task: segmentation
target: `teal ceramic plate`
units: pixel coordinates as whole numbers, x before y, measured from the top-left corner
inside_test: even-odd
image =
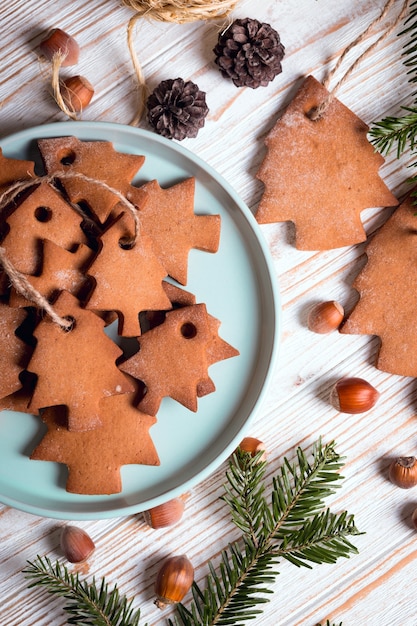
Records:
[[[198,302],[205,302],[209,313],[221,321],[219,335],[239,350],[240,356],[217,363],[210,367],[209,373],[216,386],[216,392],[199,399],[197,412],[193,413],[169,398],[163,400],[156,422],[150,432],[160,458],[160,467],[128,465],[121,469],[123,488],[121,493],[108,496],[84,496],[67,493],[65,489],[66,467],[56,463],[30,460],[28,456],[42,436],[44,426],[38,417],[9,411],[0,412],[0,501],[15,508],[46,517],[80,520],[121,516],[143,511],[185,492],[215,471],[239,443],[260,408],[270,379],[279,341],[280,311],[278,287],[268,249],[253,215],[231,187],[210,167],[188,150],[153,133],[112,123],[67,122],[40,126],[14,134],[0,141],[5,157],[32,159],[40,164],[36,146],[36,139],[57,136],[74,135],[83,140],[110,140],[118,151],[144,155],[146,159],[134,182],[138,184],[156,178],[162,186],[169,186],[191,176],[196,178],[195,213],[220,214],[222,222],[219,251],[215,254],[192,250],[189,257],[189,279],[186,289],[196,295]]]

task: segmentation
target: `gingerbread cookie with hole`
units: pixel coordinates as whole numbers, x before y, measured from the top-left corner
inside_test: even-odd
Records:
[[[295,246],[301,250],[327,250],[355,244],[365,241],[367,236],[360,217],[361,212],[367,208],[398,206],[398,201],[382,180],[378,171],[385,161],[367,139],[368,127],[365,123],[335,97],[331,98],[325,112],[317,119],[312,119],[312,114],[331,94],[312,76],[308,76],[291,102],[265,139],[267,153],[257,173],[257,177],[264,183],[265,188],[255,216],[259,224],[291,221],[295,224]]]
[[[107,141],[83,141],[73,136],[43,139],[37,141],[47,175],[56,175],[61,181],[72,203],[80,203],[88,208],[100,222],[104,223],[115,206],[120,200],[117,194],[110,190],[106,186],[125,196],[129,190],[132,180],[144,163],[145,158],[141,155],[129,154],[116,151],[112,143]],[[83,181],[83,176],[89,179]]]
[[[68,319],[74,323],[68,331],[64,329],[47,317],[43,318],[33,333],[38,342],[26,369],[37,375],[37,383],[29,407],[36,412],[47,407],[61,405],[68,407],[68,427],[72,430],[80,431],[93,429],[101,425],[99,403],[103,397],[135,391],[129,379],[116,367],[116,360],[122,355],[122,351],[104,332],[104,321],[93,313],[82,308],[78,300],[69,293],[63,291],[54,303],[55,312],[62,318]]]
[[[107,311],[116,311],[119,318],[118,334],[123,336],[134,337],[141,335],[141,329],[139,321],[139,312],[147,310],[171,309],[171,303],[162,286],[162,282],[166,275],[166,271],[154,253],[153,242],[146,233],[141,233],[135,241],[126,241],[121,234],[118,222],[122,220],[123,214],[117,221],[106,230],[100,238],[100,250],[87,271],[88,275],[95,279],[95,287],[86,306],[88,310]]]
[[[206,355],[208,367],[220,361],[240,355],[239,351],[219,336],[220,320],[209,314],[208,315],[208,321],[211,337],[206,346]],[[195,295],[171,283],[164,281],[164,290],[170,299],[173,309],[177,309],[186,306],[196,305],[196,300]],[[151,328],[163,322],[166,316],[166,311],[152,311],[146,313],[147,329]],[[208,377],[197,384],[197,396],[201,397],[215,391],[216,387],[211,378]]]
[[[197,387],[200,382],[208,379],[208,363],[206,355],[207,345],[211,338],[209,322],[205,304],[198,304],[177,309],[167,313],[164,322],[145,333],[139,338],[139,351],[134,355],[119,365],[120,369],[135,378],[142,381],[146,387],[146,393],[137,408],[152,415],[156,415],[163,397],[169,396],[192,411],[197,411]]]
[[[47,239],[68,250],[82,243],[87,243],[86,238],[81,228],[83,219],[55,188],[47,183],[43,182],[32,191],[16,208],[6,221],[9,231],[2,242],[7,258],[17,270],[25,274],[35,275],[40,273],[42,266],[42,241]]]

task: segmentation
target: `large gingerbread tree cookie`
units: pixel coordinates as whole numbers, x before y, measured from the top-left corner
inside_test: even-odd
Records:
[[[417,377],[417,333],[415,329],[417,298],[415,271],[417,264],[417,208],[412,202],[412,198],[408,197],[374,236],[366,248],[367,262],[352,285],[359,293],[360,298],[341,329],[341,333],[376,335],[382,340],[376,362],[376,367],[381,370],[399,375]]]
[[[350,110],[335,98],[331,98],[323,114],[317,119],[311,119],[311,115],[329,96],[329,92],[314,77],[308,76],[295,97],[266,138],[267,154],[256,175],[264,183],[265,189],[255,216],[259,224],[292,221],[295,225],[296,234],[295,245],[300,250],[326,250],[355,244],[366,240],[366,234],[360,218],[361,212],[367,208],[397,206],[398,202],[379,176],[378,171],[385,160],[367,140],[368,126]]]

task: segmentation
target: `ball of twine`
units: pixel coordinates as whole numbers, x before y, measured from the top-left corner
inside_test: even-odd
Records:
[[[225,18],[233,9],[239,0],[174,0],[170,1],[156,0],[122,0],[123,4],[132,9],[141,16],[145,16],[155,20],[166,22],[183,23],[201,20],[202,21],[212,19]]]

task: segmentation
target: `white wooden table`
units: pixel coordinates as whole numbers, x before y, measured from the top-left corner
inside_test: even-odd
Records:
[[[364,244],[326,252],[301,252],[295,249],[290,224],[276,224],[260,227],[271,251],[282,300],[282,337],[278,362],[263,406],[249,432],[265,442],[269,451],[268,478],[275,473],[284,455],[291,457],[296,446],[307,448],[321,435],[325,441],[334,439],[347,461],[343,486],[329,503],[334,510],[354,512],[358,528],[367,533],[353,540],[360,554],[334,564],[300,570],[283,561],[270,602],[256,624],[274,626],[312,626],[327,619],[344,625],[417,626],[416,571],[417,535],[411,524],[411,512],[417,504],[417,491],[396,489],[386,478],[391,458],[417,451],[416,381],[378,371],[373,364],[379,341],[374,337],[333,334],[321,336],[307,330],[306,314],[313,301],[337,299],[349,310],[357,298],[350,285],[365,261]],[[238,89],[222,78],[213,62],[212,49],[217,37],[218,24],[200,22],[182,25],[142,21],[137,32],[137,49],[151,89],[161,80],[178,76],[195,81],[207,94],[210,113],[197,138],[183,141],[184,145],[216,169],[234,188],[253,211],[262,195],[262,185],[254,176],[265,153],[263,139],[294,92],[300,77],[311,73],[320,80],[349,43],[380,13],[383,0],[281,0],[257,2],[241,0],[233,15],[269,22],[277,29],[286,48],[282,74],[264,89]],[[66,120],[49,95],[44,71],[36,56],[36,47],[49,28],[60,27],[75,36],[82,49],[78,70],[93,82],[97,93],[82,118],[129,124],[134,114],[137,98],[126,38],[126,26],[132,12],[115,0],[88,2],[82,0],[40,1],[13,0],[0,3],[0,138],[34,125]],[[153,604],[153,582],[160,562],[166,555],[186,553],[195,565],[197,582],[203,582],[208,559],[217,560],[223,548],[238,536],[221,501],[225,464],[187,494],[185,515],[178,525],[159,531],[148,528],[141,514],[113,519],[76,522],[93,536],[98,549],[80,573],[105,577],[142,608],[143,623],[162,624],[165,616]],[[0,622],[5,626],[57,626],[66,623],[61,603],[44,592],[28,590],[21,569],[38,554],[59,558],[59,529],[65,521],[44,518],[0,505]],[[368,124],[411,103],[411,92],[400,57],[403,44],[398,29],[360,64],[337,96]],[[343,375],[364,377],[382,392],[376,408],[357,417],[339,413],[327,402],[332,383]],[[392,154],[379,172],[397,197],[406,191],[407,166],[414,159],[406,153],[399,162]],[[361,214],[369,235],[388,218],[389,210],[369,209]],[[361,48],[350,55],[348,63],[356,57]],[[368,45],[376,35],[370,35],[364,45]]]

